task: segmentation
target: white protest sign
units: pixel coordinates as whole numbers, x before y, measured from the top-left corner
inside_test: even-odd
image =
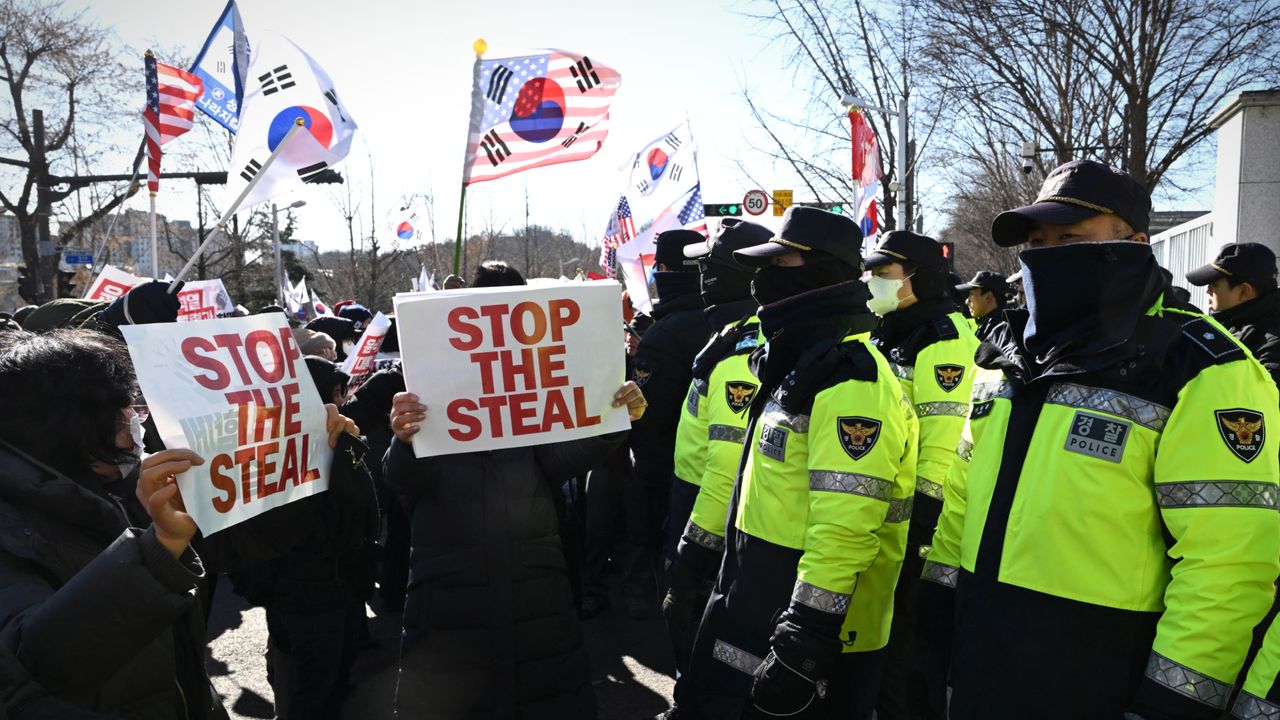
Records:
[[[378,312],[368,324],[353,350],[346,358],[340,369],[350,377],[348,385],[348,394],[354,393],[374,371],[380,348],[390,328],[391,322],[383,313]]]
[[[212,319],[221,314],[230,314],[236,312],[236,307],[230,300],[229,295],[221,278],[211,280],[193,280],[185,281],[178,295],[180,305],[178,321],[186,321]]]
[[[332,451],[327,444],[326,413],[285,318],[278,313],[190,322],[122,326],[141,388],[162,439],[167,448],[189,448],[206,460],[176,478],[188,512],[206,536],[269,510],[327,489]]]
[[[137,285],[147,282],[149,279],[136,276],[107,264],[95,279],[84,298],[90,300],[98,300],[113,301],[126,294],[129,290]]]
[[[396,295],[395,306],[406,387],[428,407],[427,415],[412,443],[417,457],[517,447],[584,438],[629,428],[627,408],[612,408],[612,396],[624,382],[624,356],[620,341],[620,287],[614,280],[534,288],[528,286],[455,290],[422,295]]]

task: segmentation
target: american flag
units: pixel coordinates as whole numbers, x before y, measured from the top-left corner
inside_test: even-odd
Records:
[[[636,237],[636,229],[630,205],[626,197],[622,196],[608,222],[603,239],[603,246],[607,248],[614,248]]]
[[[609,108],[621,80],[619,72],[584,55],[563,51],[550,51],[540,55],[477,60],[475,66],[470,131],[463,181],[464,185],[495,179],[533,168],[590,158],[599,150],[608,132]]]
[[[142,113],[146,135],[146,150],[148,158],[148,190],[154,193],[158,191],[161,157],[161,146],[183,134],[192,127],[195,111],[195,103],[203,91],[203,84],[197,76],[178,68],[158,63],[148,50],[144,60],[146,79],[147,104]]]
[[[709,236],[699,183],[694,188],[688,200],[678,215],[678,219],[682,226],[686,229],[701,233]]]
[[[602,245],[599,264],[607,277],[612,279],[617,277],[617,248]]]

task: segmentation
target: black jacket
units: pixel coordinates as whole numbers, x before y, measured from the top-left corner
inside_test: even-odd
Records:
[[[414,459],[412,447],[394,440],[385,460],[384,478],[393,491],[413,497],[411,568],[405,608],[396,708],[399,718],[566,720],[595,717],[595,702],[560,539],[553,495],[562,483],[599,463],[626,435],[618,433],[583,440],[503,450]]]
[[[635,455],[635,477],[648,486],[661,486],[669,481],[674,471],[675,436],[681,410],[692,376],[693,360],[712,334],[713,328],[706,316],[699,289],[697,273],[666,272],[658,274],[661,301],[653,309],[654,324],[645,331],[636,352],[632,379],[641,387],[648,405],[645,415],[631,426],[630,445]]]
[[[1265,367],[1275,381],[1280,385],[1280,291],[1273,292],[1225,311],[1215,313],[1211,316],[1233,333]]]
[[[204,579],[202,563],[192,550],[176,561],[155,537],[153,531],[136,529],[149,523],[128,479],[106,486],[92,478],[72,479],[0,442],[0,641],[18,658],[34,682],[78,706],[134,718],[227,718],[204,670],[205,624],[197,593]],[[11,715],[21,717],[22,709],[11,709]]]

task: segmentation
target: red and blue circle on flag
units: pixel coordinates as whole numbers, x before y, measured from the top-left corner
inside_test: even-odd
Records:
[[[660,148],[655,147],[649,151],[646,160],[650,176],[652,180],[656,181],[661,178],[668,165],[669,159],[669,155]]]
[[[520,89],[513,107],[510,123],[512,130],[523,140],[534,143],[543,143],[557,136],[563,126],[565,114],[565,98],[563,90],[555,81],[542,77],[536,77],[526,82]]]
[[[304,126],[323,147],[330,148],[333,139],[334,131],[332,123],[325,113],[313,107],[302,105],[287,108],[279,112],[271,121],[268,132],[268,147],[273,152],[296,122],[302,118]]]
[[[408,240],[412,239],[415,233],[415,228],[409,221],[404,221],[399,223],[396,229],[396,234],[399,239],[404,240]]]

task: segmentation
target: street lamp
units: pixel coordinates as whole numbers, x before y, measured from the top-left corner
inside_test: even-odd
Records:
[[[579,257],[574,257],[574,258],[559,261],[559,277],[565,277],[564,270],[564,265],[579,262]]]
[[[287,307],[284,297],[283,276],[278,225],[278,208],[274,202],[272,206],[272,237],[275,255],[275,270],[278,300],[281,307]],[[298,199],[286,207],[285,211],[305,206],[306,202]]]
[[[895,191],[896,203],[897,227],[906,230],[906,208],[907,138],[907,123],[908,117],[907,100],[905,96],[899,99],[896,110],[875,106],[871,101],[846,93],[841,99],[841,103],[847,110],[860,109],[873,111],[897,117],[898,123],[896,163],[895,173],[898,186]]]

